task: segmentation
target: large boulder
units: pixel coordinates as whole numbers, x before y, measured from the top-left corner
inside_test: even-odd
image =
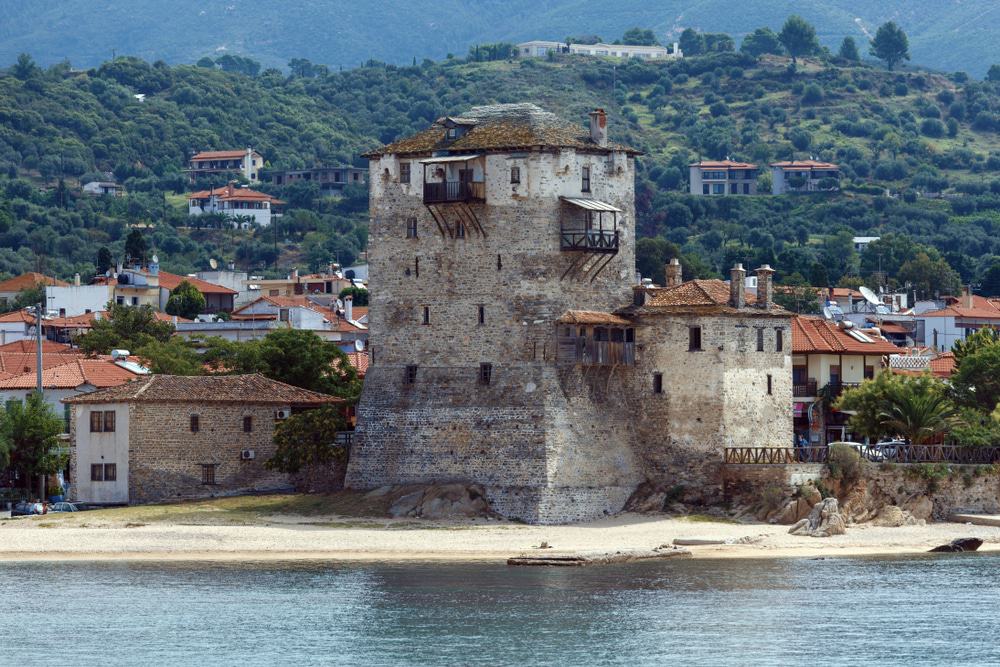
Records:
[[[808,516],[795,524],[789,530],[789,534],[814,537],[827,537],[846,533],[846,522],[840,513],[837,499],[830,497],[822,500],[814,506]]]
[[[925,522],[915,518],[907,511],[895,505],[888,505],[882,507],[872,522],[873,525],[881,527],[899,527],[907,525],[919,525]]]
[[[390,516],[396,518],[407,517],[431,519],[443,519],[469,517],[492,516],[482,488],[477,485],[468,485],[455,483],[417,487],[411,486],[401,487],[391,493],[392,502],[388,511]]]
[[[922,521],[927,521],[931,519],[934,505],[932,500],[928,497],[924,495],[919,495],[905,502],[902,507],[907,511],[916,519]]]

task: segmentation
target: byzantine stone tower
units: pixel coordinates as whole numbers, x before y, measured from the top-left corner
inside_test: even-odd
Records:
[[[592,517],[619,510],[642,476],[633,455],[592,395],[571,381],[557,362],[559,321],[567,311],[610,311],[630,302],[635,275],[634,150],[609,142],[607,116],[600,108],[589,114],[589,125],[568,122],[530,103],[477,107],[462,115],[442,118],[425,130],[369,153],[371,222],[369,239],[371,364],[358,407],[356,439],[346,479],[350,488],[371,488],[388,484],[459,482],[480,484],[496,511],[531,522],[554,522]]]

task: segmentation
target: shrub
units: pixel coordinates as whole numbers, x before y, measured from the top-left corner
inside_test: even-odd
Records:
[[[861,457],[857,450],[847,445],[841,444],[832,444],[829,449],[827,464],[832,478],[839,480],[846,487],[851,486],[861,479],[863,468]]]
[[[807,85],[802,94],[801,101],[803,104],[810,105],[816,104],[822,101],[824,97],[823,89],[816,84],[814,83]]]
[[[921,133],[928,137],[937,138],[944,136],[946,129],[943,123],[939,120],[935,118],[926,118],[920,125]]]
[[[909,93],[908,87],[905,83],[901,82],[894,85],[893,94],[897,96],[905,96]]]

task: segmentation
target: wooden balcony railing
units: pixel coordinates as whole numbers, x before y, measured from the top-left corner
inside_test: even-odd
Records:
[[[559,338],[559,358],[561,362],[588,365],[634,365],[636,358],[635,342],[618,341],[596,341],[589,338]]]
[[[564,228],[561,230],[560,249],[566,251],[578,251],[602,253],[617,253],[619,248],[619,238],[617,230],[606,230],[602,231],[592,230],[568,230]]]
[[[915,464],[920,463],[949,463],[959,465],[990,465],[1000,462],[1000,446],[912,445],[876,444],[851,446],[865,459],[875,463]],[[766,464],[775,465],[801,463],[827,463],[830,449],[826,446],[808,446],[804,447],[753,447],[725,448],[723,461],[727,464]]]
[[[485,201],[485,182],[448,181],[438,183],[424,182],[424,203],[441,203],[458,202]]]
[[[818,388],[816,380],[809,380],[802,384],[793,384],[793,397],[813,397],[817,396]]]

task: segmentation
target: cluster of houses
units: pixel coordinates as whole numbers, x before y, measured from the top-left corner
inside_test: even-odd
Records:
[[[689,194],[701,196],[757,195],[758,164],[727,160],[701,161],[689,165]],[[833,191],[839,189],[840,172],[837,165],[810,159],[770,163],[771,183],[771,194],[776,195],[797,192]]]

